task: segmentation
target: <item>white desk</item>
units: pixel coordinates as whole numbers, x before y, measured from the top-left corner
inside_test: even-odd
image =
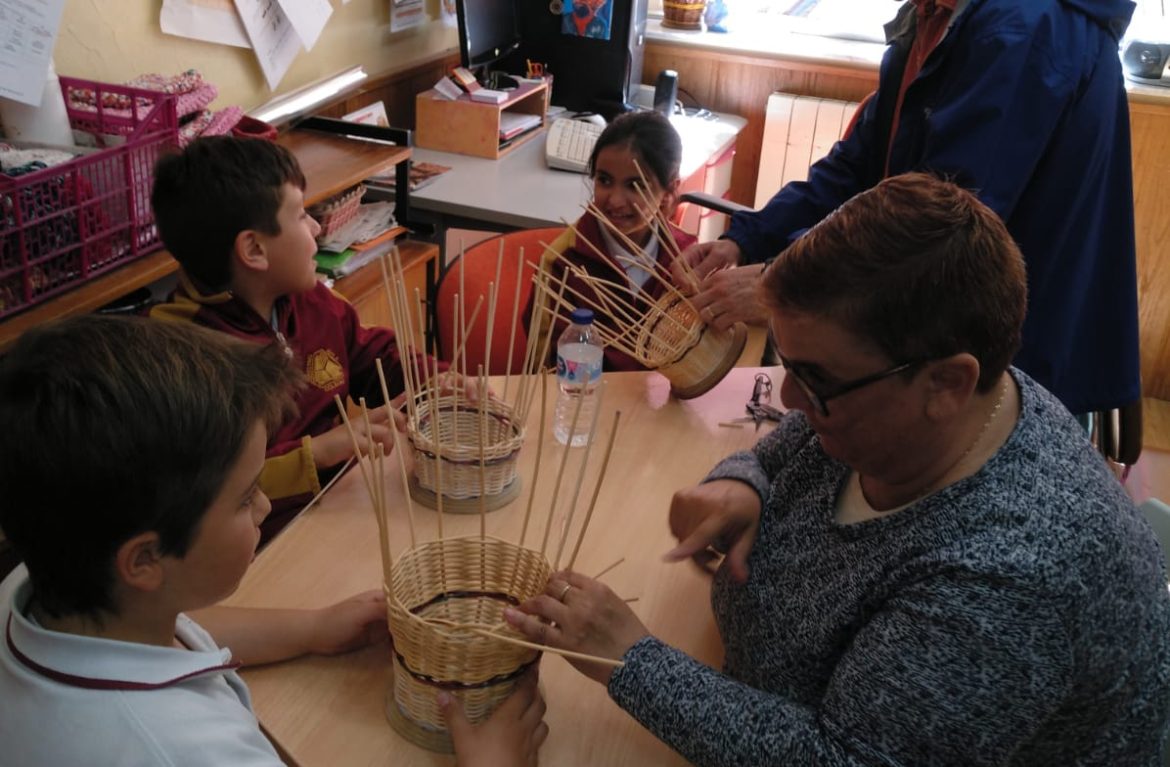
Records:
[[[576,220],[591,197],[591,187],[587,175],[549,169],[545,162],[545,137],[537,137],[497,161],[424,149],[414,149],[413,160],[447,165],[452,169],[410,196],[413,217],[434,224],[439,243],[442,248],[445,229],[456,227],[501,231],[556,226]],[[671,119],[682,138],[684,152],[679,175],[684,181],[703,171],[706,165],[726,151],[746,124],[746,119],[732,115],[713,115],[713,119],[677,116]]]

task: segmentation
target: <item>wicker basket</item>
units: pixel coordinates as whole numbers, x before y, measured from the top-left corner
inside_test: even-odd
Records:
[[[311,207],[308,212],[319,223],[321,228],[317,240],[323,240],[336,232],[351,220],[359,210],[362,198],[366,190],[365,185],[358,185],[342,193]]]
[[[662,26],[671,28],[691,30],[701,30],[704,12],[707,4],[706,0],[663,0],[663,17]]]
[[[746,343],[746,329],[741,322],[726,331],[718,331],[705,325],[689,302],[674,294],[666,294],[648,311],[641,322],[637,338],[637,346],[643,359],[671,381],[672,393],[681,400],[699,396],[714,387],[734,365]]]
[[[521,675],[539,658],[539,652],[486,637],[467,628],[471,626],[522,638],[502,621],[503,608],[518,604],[544,591],[552,568],[543,554],[493,538],[463,537],[423,543],[404,553],[396,562],[387,601],[390,630],[393,637],[395,658],[392,694],[387,697],[387,716],[397,731],[415,743],[434,750],[451,751],[443,718],[436,699],[441,689],[459,698],[470,722],[481,722],[511,693]]]
[[[438,424],[438,449],[436,449],[429,392],[423,392],[416,400],[415,417],[409,422],[407,431],[413,450],[415,472],[414,480],[426,493],[414,497],[427,505],[439,486],[440,459],[443,499],[463,501],[484,497],[498,499],[507,496],[509,500],[518,492],[517,457],[524,438],[524,428],[515,421],[511,405],[495,400],[489,400],[486,421],[482,416],[480,404],[444,395],[434,401]],[[476,504],[464,507],[456,503],[443,508],[447,511],[478,511]],[[481,474],[481,423],[484,423],[483,446],[483,470]]]

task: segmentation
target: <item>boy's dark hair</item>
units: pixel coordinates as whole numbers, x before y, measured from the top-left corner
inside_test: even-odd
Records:
[[[600,150],[613,146],[626,146],[636,155],[643,173],[654,177],[663,189],[678,177],[682,156],[682,146],[681,139],[667,117],[656,111],[636,111],[619,115],[607,125],[594,146],[589,159],[588,168],[591,177],[594,173]]]
[[[966,351],[980,362],[979,392],[990,391],[1019,348],[1026,305],[1026,277],[1022,255],[1000,218],[969,192],[949,182],[920,172],[892,177],[850,199],[780,254],[763,275],[764,299],[772,308],[785,309],[826,317],[875,344],[894,363],[939,359]]]
[[[237,235],[244,230],[256,230],[272,236],[281,234],[277,216],[283,200],[283,184],[290,183],[305,189],[305,178],[295,157],[284,147],[265,140],[217,136],[197,139],[179,153],[164,156],[157,164],[151,200],[162,241],[187,272],[205,287],[218,290],[228,286],[233,248]]]
[[[300,378],[277,344],[251,344],[186,323],[164,323],[135,318],[84,315],[26,331],[0,365],[0,525],[28,567],[36,601],[52,616],[83,614],[100,620],[100,612],[115,612],[113,560],[118,547],[138,533],[157,531],[162,554],[184,557],[203,518],[239,457],[245,438],[260,418],[271,427],[293,408],[291,395]]]

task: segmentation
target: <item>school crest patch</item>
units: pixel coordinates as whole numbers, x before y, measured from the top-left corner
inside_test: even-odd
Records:
[[[306,375],[310,383],[315,387],[325,391],[331,391],[341,386],[344,382],[344,370],[337,356],[331,349],[318,349],[307,356],[305,366]]]

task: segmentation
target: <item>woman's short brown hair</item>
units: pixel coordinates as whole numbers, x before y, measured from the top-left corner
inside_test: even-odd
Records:
[[[781,254],[766,271],[763,280],[764,300],[771,308],[825,316],[875,344],[894,362],[937,359],[963,352],[971,353],[981,364],[978,390],[986,393],[1010,363],[1018,348],[1026,306],[1026,277],[1022,255],[1001,220],[971,193],[949,182],[927,174],[913,173],[890,178],[847,201]]]

